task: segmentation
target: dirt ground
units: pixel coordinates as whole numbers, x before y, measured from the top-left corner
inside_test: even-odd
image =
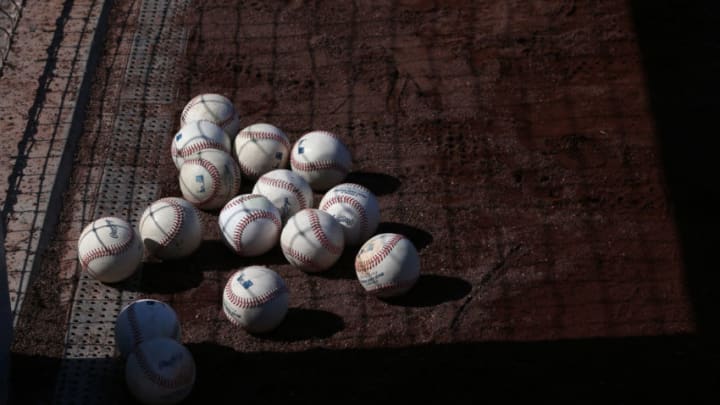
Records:
[[[355,167],[348,180],[364,184],[378,195],[382,211],[381,231],[405,233],[418,247],[422,262],[422,279],[406,297],[384,302],[364,293],[351,267],[357,249],[349,249],[328,273],[309,275],[292,268],[277,249],[257,259],[236,258],[219,240],[215,212],[204,212],[204,244],[188,261],[145,264],[139,293],[171,303],[182,321],[183,337],[198,363],[198,379],[189,403],[215,403],[228,400],[275,403],[286,400],[360,403],[368,400],[478,402],[488,398],[533,398],[602,403],[673,397],[696,400],[705,394],[709,377],[697,371],[701,356],[693,336],[698,329],[685,278],[682,247],[668,190],[633,8],[628,2],[536,1],[334,1],[241,2],[213,0],[193,3],[172,22],[188,29],[187,49],[177,65],[177,100],[141,111],[142,118],[167,112],[178,118],[185,102],[198,93],[221,93],[235,102],[244,123],[269,122],[285,130],[293,140],[315,128],[336,132],[352,151]],[[66,325],[78,269],[73,259],[79,218],[90,218],[98,191],[91,179],[113,151],[111,134],[123,78],[129,63],[126,37],[131,37],[140,1],[116,1],[60,226],[24,306],[13,349],[18,384],[40,363],[50,380],[61,359],[66,329],[47,325]],[[221,292],[231,272],[249,264],[265,264],[282,274],[291,292],[291,308],[281,328],[267,335],[253,336],[235,328],[222,315]],[[144,164],[158,167],[161,197],[181,195],[169,150],[170,134]],[[49,391],[31,394],[38,401],[49,398]]]

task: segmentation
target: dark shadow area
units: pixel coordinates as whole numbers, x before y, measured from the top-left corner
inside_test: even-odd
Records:
[[[360,184],[373,192],[376,196],[380,196],[390,194],[396,191],[399,187],[401,183],[400,180],[393,176],[380,173],[365,172],[360,171],[360,172],[350,172],[343,182]]]
[[[343,250],[342,254],[335,264],[327,271],[310,274],[310,276],[316,276],[331,279],[356,279],[357,277],[355,270],[355,259],[360,248],[360,246],[346,246]]]
[[[375,234],[386,233],[395,233],[403,235],[412,241],[417,250],[420,251],[434,241],[431,234],[419,228],[401,223],[391,222],[381,222]]]
[[[271,340],[290,342],[295,341],[327,338],[344,329],[344,322],[341,317],[328,311],[300,308],[289,308],[288,312],[285,318],[278,328],[268,334],[257,335],[258,337]]]
[[[404,348],[333,350],[316,348],[294,353],[268,352],[241,352],[211,343],[188,344],[197,364],[197,382],[187,403],[211,403],[234,402],[240,395],[245,403],[337,403],[341,397],[341,403],[407,403],[411,402],[452,404],[493,403],[514,403],[518,401],[604,404],[613,403],[638,403],[678,401],[682,403],[706,402],[716,397],[718,388],[711,384],[713,377],[698,366],[698,353],[694,351],[693,337],[671,337],[572,340],[555,342],[429,345]]]
[[[423,274],[419,278],[414,287],[402,296],[384,299],[385,302],[394,305],[410,307],[426,307],[439,305],[446,302],[455,301],[465,297],[472,289],[472,285],[468,282],[460,278],[429,274]]]
[[[681,244],[688,291],[693,304],[699,334],[714,339],[720,336],[720,293],[717,287],[720,283],[720,274],[717,270],[717,237],[720,221],[717,210],[720,205],[720,190],[718,186],[718,154],[714,139],[717,132],[717,118],[720,114],[720,74],[720,3],[708,1],[686,3],[670,1],[631,1],[631,6],[646,77],[648,94],[660,148],[665,177]]]

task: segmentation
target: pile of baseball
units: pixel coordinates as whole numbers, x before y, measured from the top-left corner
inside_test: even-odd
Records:
[[[123,218],[107,217],[96,220],[84,229],[79,240],[79,257],[83,270],[104,283],[119,282],[133,275],[145,257],[163,260],[179,259],[194,254],[203,240],[201,218],[198,209],[217,214],[219,228],[225,245],[239,256],[254,257],[265,254],[279,243],[284,256],[292,266],[309,273],[328,271],[337,262],[346,246],[361,246],[355,260],[355,270],[360,283],[368,293],[382,297],[398,296],[409,290],[418,279],[420,263],[417,251],[411,242],[403,235],[387,233],[375,235],[380,219],[379,201],[368,188],[358,184],[343,183],[352,166],[351,154],[345,144],[333,133],[316,130],[304,134],[293,144],[281,129],[266,123],[257,123],[241,129],[240,118],[231,101],[219,94],[203,94],[191,99],[182,112],[180,129],[173,137],[170,154],[178,170],[178,179],[182,196],[162,198],[146,207],[136,230]],[[274,329],[283,321],[288,308],[289,292],[281,276],[267,267],[249,266],[234,273],[227,282],[223,296],[223,310],[230,321],[252,333],[263,333]],[[254,182],[251,194],[240,194],[241,182]],[[316,206],[314,192],[325,193]]]

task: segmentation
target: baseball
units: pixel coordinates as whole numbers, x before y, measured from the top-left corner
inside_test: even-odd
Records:
[[[179,181],[182,194],[185,199],[200,209],[209,210],[220,208],[224,205],[239,192],[241,181],[241,175],[238,166],[229,153],[213,149],[209,149],[202,152],[199,158],[186,160],[180,168]]]
[[[139,224],[139,232],[147,253],[160,259],[175,259],[189,256],[199,247],[202,240],[202,233],[200,216],[196,208],[186,200],[174,197],[167,197],[154,202],[146,208],[141,217]]]
[[[241,327],[251,333],[261,333],[273,330],[283,321],[288,309],[289,293],[284,281],[277,273],[263,266],[250,266],[234,273],[230,278],[225,287],[223,297],[223,309],[226,316],[232,323]]]
[[[187,397],[192,390],[195,382],[196,372],[195,362],[189,350],[179,342],[170,338],[162,337],[141,342],[127,358],[125,373],[127,386],[134,397],[144,404],[173,404],[178,403]]]
[[[314,199],[312,190],[307,182],[296,173],[286,169],[277,169],[264,174],[260,177],[255,184],[252,193],[262,195],[268,198],[279,211],[283,224],[290,217],[299,211],[306,208],[312,208]]]
[[[343,227],[346,245],[358,245],[366,241],[373,235],[379,224],[380,218],[380,208],[376,197],[370,190],[360,185],[352,183],[345,183],[334,187],[327,192],[320,201],[319,209],[332,215]]]
[[[344,247],[344,237],[342,226],[328,213],[311,208],[302,210],[290,218],[282,231],[280,240],[283,253],[290,264],[306,272],[320,272],[329,269],[339,258]]]
[[[234,153],[243,174],[250,179],[254,180],[266,173],[272,170],[286,167],[288,160],[290,148],[290,142],[288,136],[278,128],[272,125],[263,123],[259,123],[247,127],[241,130],[234,139]]]
[[[181,128],[190,122],[203,120],[212,122],[224,130],[232,141],[240,128],[240,118],[235,108],[229,99],[219,94],[200,94],[189,101],[184,108],[181,114]]]
[[[356,257],[355,264],[356,274],[360,283],[369,293],[382,297],[390,297],[400,295],[411,289],[419,277],[420,267],[420,261],[418,253],[411,241],[402,235],[390,233],[384,233],[375,236],[363,244]]]
[[[178,170],[183,162],[188,159],[196,158],[199,152],[206,149],[216,149],[231,153],[231,141],[227,134],[219,127],[211,122],[202,120],[190,122],[185,125],[174,135],[171,147],[171,156]]]
[[[229,201],[219,213],[218,221],[224,241],[238,255],[248,257],[261,255],[272,249],[278,241],[282,226],[279,210],[266,197],[256,194],[244,194],[236,197]]]
[[[180,325],[175,311],[166,303],[152,299],[140,299],[125,306],[118,315],[115,325],[115,339],[117,347],[122,356],[126,357],[134,350],[136,346],[145,341],[160,337],[171,338],[179,342],[181,333]]]
[[[141,264],[144,252],[143,243],[137,231],[126,220],[115,217],[103,217],[86,226],[81,233],[78,243],[78,256],[82,269],[99,281],[106,283],[118,282],[131,276]]]
[[[313,190],[324,191],[342,182],[350,171],[352,166],[351,155],[347,148],[336,134],[324,131],[312,131],[302,136],[293,146],[290,159],[292,170],[296,172],[308,182]]]

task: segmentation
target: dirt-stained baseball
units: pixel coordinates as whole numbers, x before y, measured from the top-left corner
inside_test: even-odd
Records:
[[[139,232],[148,254],[160,259],[175,259],[188,256],[195,252],[202,242],[202,233],[200,216],[196,208],[185,199],[174,197],[166,197],[154,202],[146,208],[141,217],[139,224]]]
[[[240,128],[240,117],[233,104],[227,97],[219,94],[208,93],[197,95],[188,102],[181,113],[181,128],[190,122],[202,120],[209,121],[222,128],[232,141]]]
[[[290,158],[291,168],[306,180],[314,191],[324,191],[342,182],[350,171],[352,167],[351,155],[348,149],[336,134],[325,131],[312,131],[304,135],[293,145]]]
[[[282,222],[286,223],[287,219],[299,211],[306,208],[312,208],[314,199],[313,192],[308,183],[299,175],[291,170],[283,169],[277,169],[264,174],[258,179],[253,188],[252,193],[263,195],[269,199],[278,209],[281,215]]]
[[[223,296],[223,309],[226,316],[232,323],[241,327],[251,333],[261,333],[268,332],[276,328],[283,320],[288,310],[289,293],[285,283],[281,276],[269,268],[261,266],[250,266],[234,273],[227,282]]]
[[[106,283],[118,282],[131,276],[139,267],[143,259],[144,249],[142,241],[138,233],[132,225],[122,218],[109,216],[98,219],[86,226],[81,233],[78,242],[78,256],[82,269],[97,280]]]
[[[195,362],[189,350],[176,340],[164,337],[143,341],[128,355],[125,372],[127,386],[134,397],[144,404],[173,404],[178,403],[187,397],[193,389],[196,376],[196,367]]]
[[[417,250],[410,240],[400,234],[384,233],[373,237],[362,246],[356,257],[355,264],[356,273],[360,283],[369,293],[381,297],[389,297],[401,295],[408,291],[418,280],[420,272],[420,260]]]
[[[243,174],[250,179],[255,180],[259,177],[268,172],[275,169],[281,169],[287,166],[291,145],[288,137],[283,131],[273,125],[262,123],[258,123],[249,126],[241,130],[235,138],[233,152],[238,162]]]
[[[171,147],[171,156],[178,170],[183,162],[188,159],[192,159],[197,157],[199,152],[206,149],[217,149],[230,153],[232,145],[229,136],[219,127],[213,123],[203,120],[190,122],[185,125],[174,135]]]
[[[218,221],[221,233],[225,243],[236,253],[241,256],[248,257],[257,256],[267,252],[277,244],[282,227],[281,217],[277,208],[264,196],[257,194],[244,194],[230,200],[219,213]]]
[[[186,160],[180,168],[179,179],[181,191],[184,198],[197,207],[204,210],[213,210],[221,207],[238,194],[241,182],[241,176],[239,167],[229,153],[219,150],[209,149],[202,152],[198,158]]]
[[[283,253],[290,264],[306,272],[321,272],[329,269],[339,259],[344,247],[344,236],[342,226],[328,213],[315,209],[310,208],[301,210],[289,219],[282,231],[280,240]]]
[[[179,341],[181,336],[181,330],[178,318],[174,310],[167,303],[152,299],[140,299],[125,306],[118,315],[115,324],[115,339],[118,350],[123,357],[127,357],[139,344],[145,341],[160,337],[170,338]]]
[[[343,183],[332,188],[322,198],[319,205],[319,209],[332,215],[343,227],[346,245],[359,245],[366,241],[375,233],[380,221],[380,208],[376,197],[370,190],[363,186],[353,183]]]

